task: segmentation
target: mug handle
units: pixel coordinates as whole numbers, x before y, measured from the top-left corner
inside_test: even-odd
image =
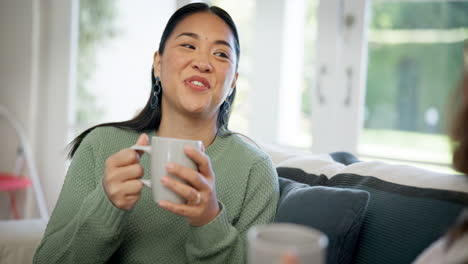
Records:
[[[144,146],[138,145],[134,145],[130,147],[130,149],[143,151],[149,154],[151,154],[151,147],[150,145]],[[151,184],[150,180],[140,179],[141,182],[146,186],[150,188],[151,188]]]

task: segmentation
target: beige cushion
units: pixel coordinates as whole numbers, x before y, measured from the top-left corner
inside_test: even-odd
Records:
[[[46,220],[38,219],[28,219],[26,220],[14,220],[0,221],[0,263],[12,263],[19,264],[26,263],[31,264],[35,251],[43,236],[47,224]]]
[[[333,160],[329,154],[317,154],[274,145],[260,144],[263,150],[269,153],[276,167],[287,167],[298,168],[310,174],[318,175],[322,174],[330,178],[338,174],[349,173],[365,176],[371,176],[386,181],[403,185],[425,188],[429,188],[464,192],[468,192],[468,177],[463,175],[439,173],[409,165],[397,165],[378,161],[360,162],[346,166]]]
[[[401,165],[389,164],[384,162],[374,161],[370,161],[368,162],[361,162],[352,164],[345,167],[340,171],[330,176],[332,177],[337,174],[342,173],[348,173],[357,174],[363,176],[372,176],[380,179],[386,181],[403,185],[416,187],[449,190],[463,192],[468,192],[468,179],[465,175],[449,174],[440,173],[407,165]]]

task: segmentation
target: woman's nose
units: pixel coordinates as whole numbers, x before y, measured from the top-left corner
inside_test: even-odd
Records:
[[[196,69],[201,72],[207,73],[212,72],[213,69],[211,64],[209,61],[209,60],[206,55],[203,55],[201,54],[195,58],[192,64],[192,66],[195,70]]]

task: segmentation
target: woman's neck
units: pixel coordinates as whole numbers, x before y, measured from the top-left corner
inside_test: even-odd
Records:
[[[211,119],[200,119],[189,117],[180,113],[165,113],[163,111],[159,128],[156,132],[156,136],[166,137],[170,137],[184,139],[197,140],[201,140],[206,149],[214,140],[217,134],[217,130],[216,115]]]

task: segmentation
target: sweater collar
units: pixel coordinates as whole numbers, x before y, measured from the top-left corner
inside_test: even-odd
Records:
[[[225,136],[216,135],[215,140],[210,144],[206,150],[206,154],[212,158],[215,157],[219,156],[221,154],[225,147],[228,143],[230,136],[231,135]]]

